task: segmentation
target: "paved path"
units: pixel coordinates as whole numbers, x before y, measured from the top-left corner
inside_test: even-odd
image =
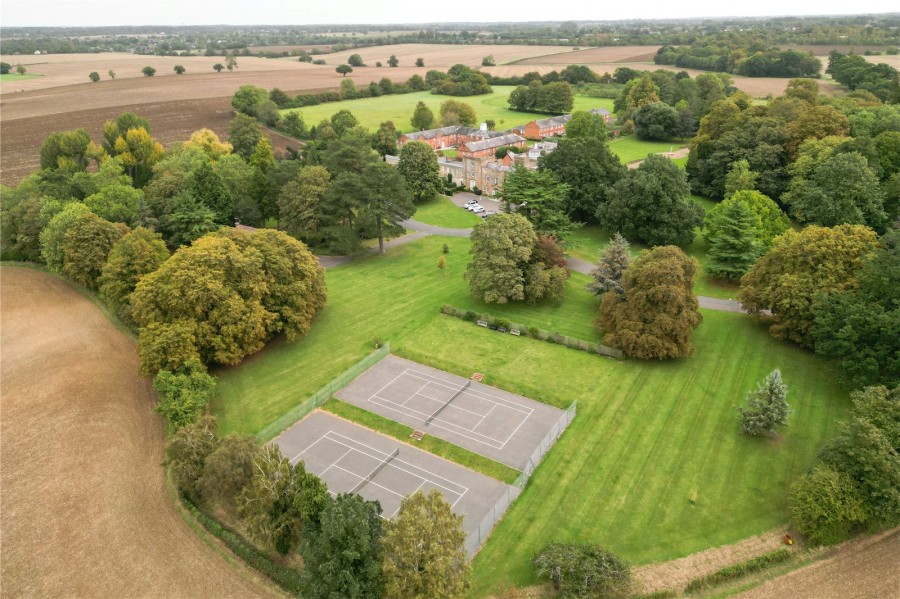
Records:
[[[689,156],[690,150],[688,147],[683,147],[678,149],[671,152],[665,152],[660,154],[670,159],[676,159],[683,158]],[[629,162],[626,166],[630,169],[634,169],[638,167],[644,160],[644,159]]]
[[[471,235],[472,229],[459,229],[440,227],[430,225],[410,219],[400,223],[406,228],[415,232],[385,242],[385,249],[397,246],[431,235],[465,238]],[[746,312],[738,301],[698,296],[698,303],[701,308],[724,312],[741,313]],[[358,256],[318,256],[320,263],[326,269],[346,264]],[[593,264],[571,256],[568,260],[568,267],[577,272],[589,275],[594,268]],[[378,252],[377,246],[361,254],[365,255]]]

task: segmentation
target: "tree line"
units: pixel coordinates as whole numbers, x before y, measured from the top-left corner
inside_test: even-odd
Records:
[[[775,47],[767,47],[757,43],[744,46],[728,41],[715,40],[710,42],[679,46],[665,45],[658,50],[654,58],[654,63],[703,70],[724,72],[751,77],[783,77],[792,78],[821,76],[822,62],[809,51],[789,50],[781,50]]]

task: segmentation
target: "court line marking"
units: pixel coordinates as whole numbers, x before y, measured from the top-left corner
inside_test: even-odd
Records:
[[[441,476],[426,469],[410,463],[404,460],[395,458],[386,468],[392,467],[441,488],[461,497],[470,490],[466,486]],[[325,439],[346,447],[351,451],[355,451],[374,459],[380,458],[330,436],[331,435],[337,436],[377,453],[390,456],[389,452],[383,452],[367,444],[352,439],[334,431],[329,430],[289,461],[293,464],[302,455],[321,441]],[[427,477],[394,465],[396,463],[400,463],[427,474]],[[429,476],[449,484],[457,487],[461,492],[428,477]],[[361,479],[366,477],[348,471],[338,465],[337,467]],[[343,456],[332,463],[333,467]]]
[[[482,395],[478,399],[493,403],[499,403],[510,409],[516,410],[529,414],[533,413],[534,409],[526,407],[512,401],[472,387],[470,386],[465,392],[471,391],[473,395]],[[459,390],[460,386],[456,385],[452,382],[426,373],[407,368],[388,384],[385,388],[393,384],[400,376],[407,375],[429,381],[436,385],[455,390]],[[382,387],[379,391],[379,393],[385,389]]]

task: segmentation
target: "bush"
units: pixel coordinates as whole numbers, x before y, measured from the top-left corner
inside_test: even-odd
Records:
[[[477,315],[475,312],[471,311],[466,311],[464,316],[464,320],[471,322],[475,322],[477,319]]]
[[[535,556],[531,562],[537,577],[550,579],[556,590],[561,591],[561,597],[575,597],[579,598],[624,596],[629,589],[631,581],[630,566],[615,555],[597,545],[576,543],[551,543]]]
[[[510,326],[510,321],[504,318],[499,318],[494,321],[494,323],[498,329],[502,328],[508,330]]]
[[[834,544],[845,540],[850,537],[853,527],[865,521],[865,511],[857,487],[849,476],[828,466],[819,464],[792,485],[789,499],[792,523],[805,535],[811,544]]]
[[[528,335],[533,338],[539,338],[540,332],[540,331],[537,327],[531,326],[529,327],[528,328]]]
[[[159,403],[155,410],[166,418],[170,425],[176,429],[193,423],[204,413],[208,402],[214,394],[216,386],[216,378],[207,374],[205,366],[198,359],[193,359],[186,362],[180,367],[174,371],[160,370],[154,379],[153,386],[159,396]]]
[[[441,308],[441,312],[446,315],[455,315],[454,310],[454,308],[448,304],[443,304]]]
[[[691,580],[685,588],[685,593],[690,593],[699,590],[709,589],[713,586],[757,572],[776,564],[786,561],[791,558],[791,552],[784,547],[752,559],[727,567],[708,575]]]

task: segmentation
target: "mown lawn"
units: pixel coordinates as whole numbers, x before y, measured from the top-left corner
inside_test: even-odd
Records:
[[[678,141],[664,142],[644,141],[639,139],[633,135],[629,135],[617,139],[611,140],[608,145],[613,154],[617,155],[622,163],[626,164],[638,160],[642,160],[651,154],[660,153],[666,153],[684,147],[685,143]]]
[[[220,392],[212,407],[223,431],[257,432],[370,351],[376,338],[390,340],[394,353],[460,374],[484,371],[488,383],[561,407],[578,400],[578,416],[474,562],[474,596],[482,597],[511,583],[527,584],[533,581],[528,564],[532,554],[552,539],[599,542],[635,563],[669,559],[752,535],[782,524],[786,518],[785,493],[790,482],[813,462],[817,450],[847,406],[845,395],[836,385],[828,365],[807,352],[772,340],[763,328],[744,315],[704,311],[705,320],[695,334],[696,354],[688,359],[667,362],[615,361],[540,341],[499,334],[438,313],[442,303],[476,309],[461,276],[469,259],[467,239],[429,237],[328,271],[329,303],[306,338],[295,343],[276,342],[237,368],[219,370]],[[776,366],[782,368],[794,412],[783,436],[775,440],[746,439],[738,432],[735,405]],[[577,337],[590,338],[597,301],[581,288],[588,278],[573,275],[566,300],[559,305],[490,307],[490,313]],[[445,242],[450,248],[444,273],[435,268]]]
[[[440,104],[449,99],[462,101],[471,105],[475,110],[479,123],[492,118],[498,130],[503,130],[527,123],[535,119],[545,118],[552,115],[534,113],[516,112],[508,109],[507,99],[514,86],[492,86],[494,91],[490,94],[465,97],[452,97],[423,92],[367,98],[315,105],[297,109],[288,109],[280,111],[282,115],[292,111],[299,111],[308,126],[316,125],[324,119],[328,119],[335,113],[343,109],[351,110],[362,126],[374,132],[384,121],[392,121],[399,132],[406,132],[414,130],[410,123],[413,112],[418,102],[422,101],[430,108],[438,120]],[[587,110],[595,108],[603,108],[612,111],[613,100],[576,95],[573,110]]]
[[[419,204],[413,217],[417,221],[432,225],[443,227],[465,229],[470,228],[482,221],[480,217],[456,205],[446,196],[439,195],[430,201]]]

